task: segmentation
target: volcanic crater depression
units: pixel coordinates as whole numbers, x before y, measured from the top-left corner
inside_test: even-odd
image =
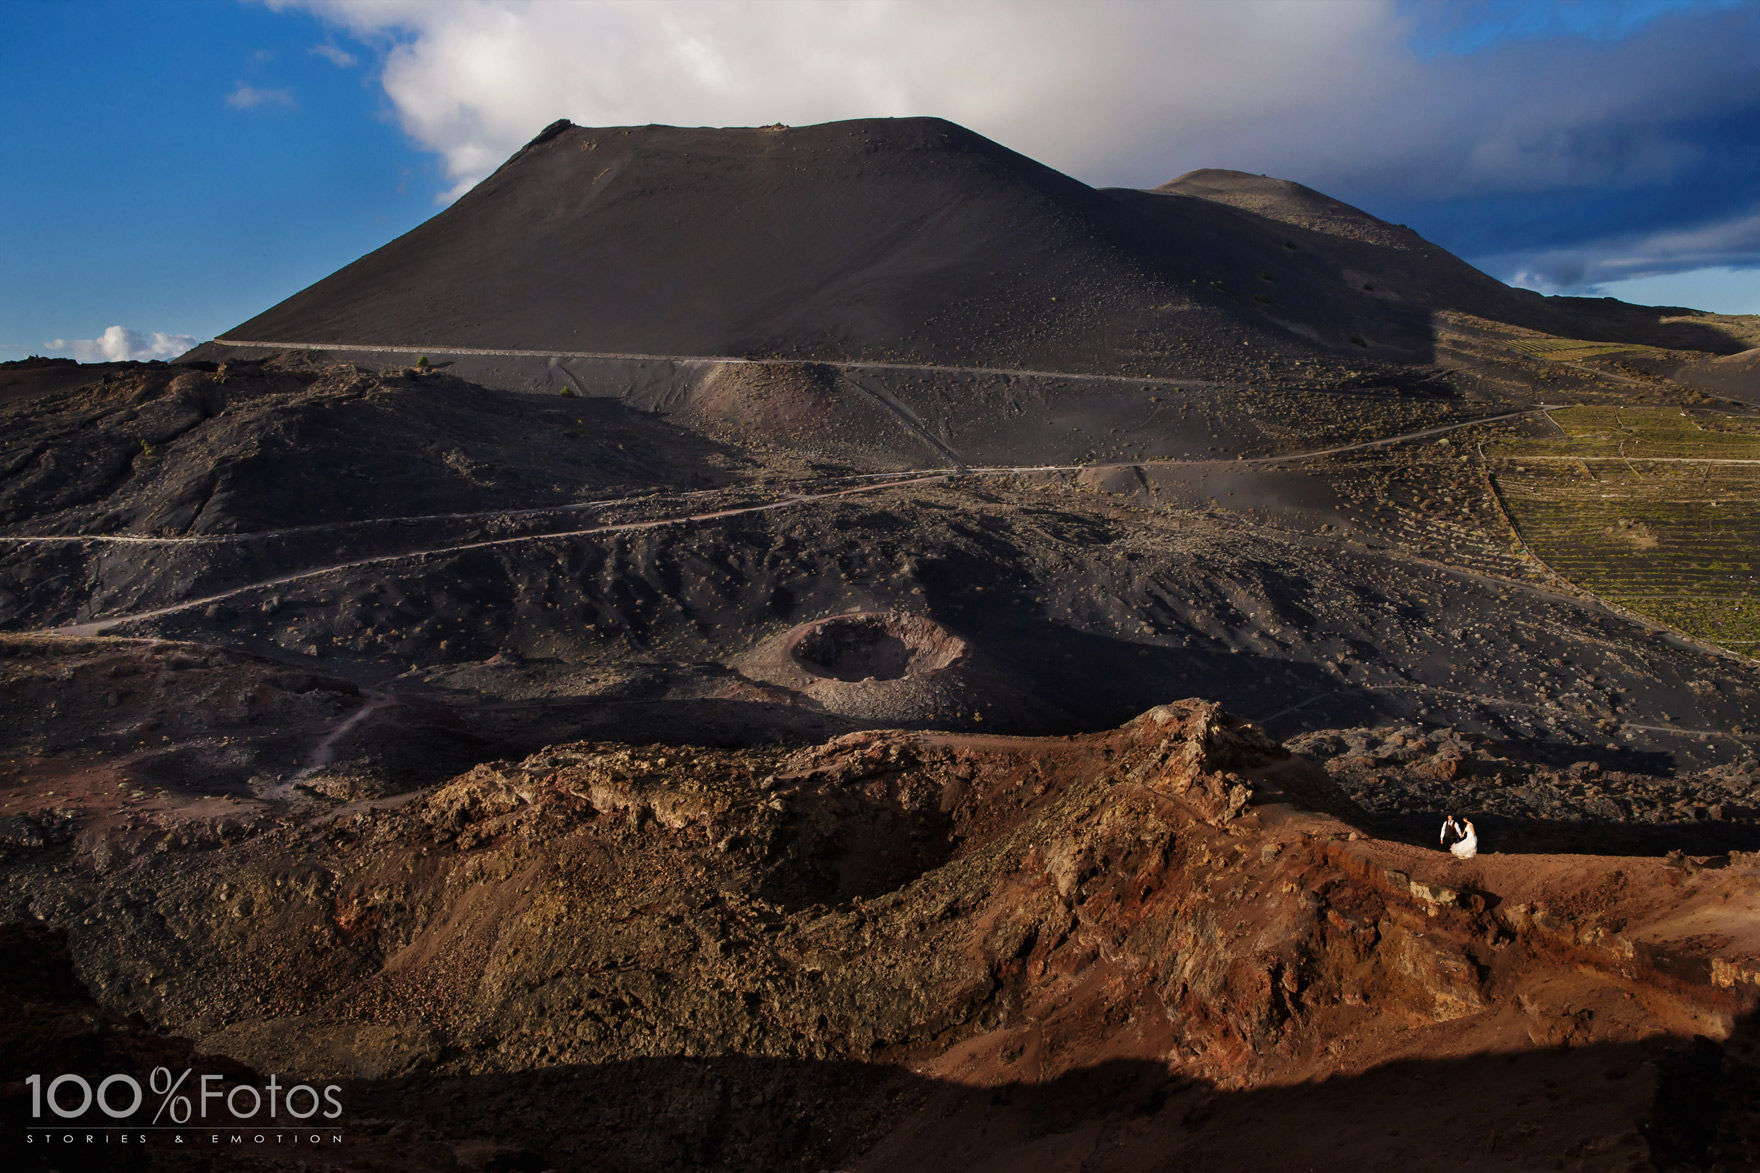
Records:
[[[1759,321],[1513,291],[1409,231],[1287,181],[1204,170],[1147,192],[1091,188],[939,119],[733,130],[555,125],[433,220],[173,363],[7,368],[0,404],[0,901],[1,1085],[22,1087],[22,1063],[199,1046],[286,1076],[345,1078],[397,1138],[359,1142],[391,1167],[630,1169],[1154,1168],[1375,1167],[1396,1128],[1427,1138],[1398,1167],[1455,1169],[1471,1153],[1529,1168],[1736,1168],[1753,1161],[1760,696],[1747,585],[1674,529],[1675,496],[1713,485],[1728,534],[1750,533],[1736,460],[1751,444]],[[1624,541],[1589,501],[1592,456],[1613,466],[1646,535],[1642,584],[1595,561]],[[1458,862],[1429,843],[1444,808],[1476,816],[1485,856]],[[1628,411],[1673,463],[1632,459]],[[1355,1127],[1366,1102],[1384,1104],[1388,1130]]]
[[[965,643],[935,623],[919,616],[884,613],[837,616],[813,623],[789,638],[789,652],[794,661],[810,674],[846,682],[884,682],[941,671],[961,661],[966,651]]]

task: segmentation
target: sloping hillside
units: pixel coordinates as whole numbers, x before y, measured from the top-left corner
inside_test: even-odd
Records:
[[[1514,291],[1415,235],[1294,183],[1223,171],[1196,171],[1152,192],[1092,188],[942,119],[867,119],[799,128],[580,127],[558,121],[470,193],[432,220],[232,330],[226,337],[243,341],[912,362],[1131,374],[1258,377],[1265,362],[1304,356],[1426,364],[1433,356],[1432,314],[1442,309],[1564,336],[1605,337],[1722,352],[1743,348],[1706,322],[1663,324],[1657,311]]]
[[[1176,349],[1179,338],[1264,342],[1278,334],[1223,296],[1193,284],[1200,262],[1184,273],[1142,263],[1122,232],[1116,200],[952,124],[937,119],[861,120],[796,129],[550,128],[451,208],[410,233],[230,332],[233,338],[691,354],[903,358],[952,363],[1104,364],[1128,350]]]

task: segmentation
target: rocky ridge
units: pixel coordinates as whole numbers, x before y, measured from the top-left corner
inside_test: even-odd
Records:
[[[1669,1092],[1670,1039],[1738,1032],[1760,991],[1760,938],[1753,930],[1760,862],[1749,855],[1674,867],[1668,860],[1493,855],[1466,862],[1365,836],[1362,811],[1317,768],[1209,703],[1163,705],[1116,731],[1049,740],[883,731],[849,734],[815,747],[729,750],[567,743],[392,800],[262,805],[235,840],[151,840],[120,826],[90,825],[12,860],[0,877],[8,917],[62,930],[78,974],[101,1002],[264,1070],[346,1081],[352,1101],[459,1153],[518,1148],[553,1168],[827,1168],[955,1167],[934,1122],[949,1095],[1001,1129],[1012,1160],[1037,1161],[1079,1137],[1105,1168],[1135,1169],[1175,1151],[1236,1168],[1264,1138],[1205,1122],[1241,1099],[1328,1078],[1339,1094],[1404,1062],[1553,1047],[1564,1067],[1601,1066],[1612,1095],[1574,1096],[1499,1143],[1531,1168],[1575,1143],[1580,1168],[1621,1168],[1671,1142],[1641,1139]],[[1504,1095],[1464,1069],[1439,1071],[1458,1102],[1424,1109],[1438,1134],[1469,1140],[1477,1113]],[[1734,1105],[1692,1144],[1750,1145],[1754,1120]],[[659,1118],[611,1109],[663,1103]]]

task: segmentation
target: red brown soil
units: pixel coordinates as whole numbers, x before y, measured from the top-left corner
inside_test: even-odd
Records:
[[[98,818],[7,863],[0,899],[65,933],[76,970],[101,1003],[265,1071],[346,1081],[350,1105],[460,1154],[525,1150],[535,1168],[1165,1168],[1169,1160],[1215,1169],[1671,1168],[1715,1150],[1727,1166],[1754,1141],[1746,1031],[1760,987],[1760,862],[1483,855],[1472,861],[1367,837],[1340,818],[1354,809],[1318,770],[1207,704],[1158,708],[1118,731],[1058,739],[866,732],[806,750],[559,745],[518,763],[494,763],[398,803],[296,803],[232,841],[153,840]],[[1710,1102],[1694,1090],[1708,1063],[1724,1075]]]

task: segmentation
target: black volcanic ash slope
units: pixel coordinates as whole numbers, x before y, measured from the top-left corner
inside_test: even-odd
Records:
[[[1090,187],[939,119],[876,119],[800,128],[726,129],[551,127],[450,210],[230,332],[236,339],[710,355],[856,358],[1196,374],[1250,342],[1260,357],[1310,351],[1313,344],[1271,320],[1284,285],[1339,287],[1323,258],[1282,248],[1286,233],[1190,200],[1142,200]]]
[[[1098,372],[1262,378],[1264,361],[1327,352],[1347,361],[1432,362],[1435,311],[1452,310],[1551,333],[1731,352],[1744,346],[1703,322],[1665,322],[1660,311],[1513,290],[1414,234],[1296,184],[1231,171],[1195,171],[1152,192],[1092,188],[942,119],[862,119],[800,128],[550,127],[457,203],[420,227],[228,332],[245,341],[722,356],[884,360]]]
[[[1504,285],[1402,225],[1396,225],[1295,182],[1225,169],[1201,169],[1182,176],[1150,192],[1115,192],[1144,213],[1170,222],[1209,221],[1218,234],[1247,238],[1267,234],[1276,235],[1308,280],[1275,282],[1276,317],[1338,338],[1360,331],[1381,345],[1396,340],[1415,348],[1429,337],[1429,311],[1446,309],[1568,336],[1584,329],[1550,297]]]
[[[550,127],[449,210],[228,333],[242,341],[870,360],[1099,372],[1254,376],[1265,360],[1317,354],[1424,364],[1433,359],[1433,312],[1449,309],[1560,335],[1737,351],[1742,345],[1701,324],[1665,324],[1655,310],[1512,290],[1427,240],[1295,183],[1228,171],[1196,171],[1153,191],[1092,188],[939,118],[874,118],[802,128]]]
[[[1227,209],[1215,231],[1241,237],[1267,233],[1284,237],[1283,248],[1318,259],[1308,284],[1280,284],[1277,318],[1316,329],[1330,339],[1358,327],[1384,345],[1415,345],[1428,335],[1428,311],[1449,310],[1561,336],[1733,354],[1750,344],[1732,322],[1687,309],[1631,305],[1611,298],[1548,297],[1498,281],[1404,226],[1393,224],[1296,182],[1225,169],[1199,169],[1147,193],[1120,191],[1109,193],[1145,210],[1160,202],[1162,217],[1191,221],[1204,215],[1191,206],[1198,200],[1211,206],[1212,217]]]
[[[604,401],[546,399],[491,391],[439,373],[391,372],[375,376],[352,367],[310,365],[295,356],[263,362],[235,361],[216,371],[149,365],[115,371],[76,393],[42,397],[6,408],[0,440],[0,531],[23,525],[31,532],[178,535],[232,534],[428,514],[556,506],[623,491],[705,487],[726,483],[745,460],[721,446],[646,415]]]

